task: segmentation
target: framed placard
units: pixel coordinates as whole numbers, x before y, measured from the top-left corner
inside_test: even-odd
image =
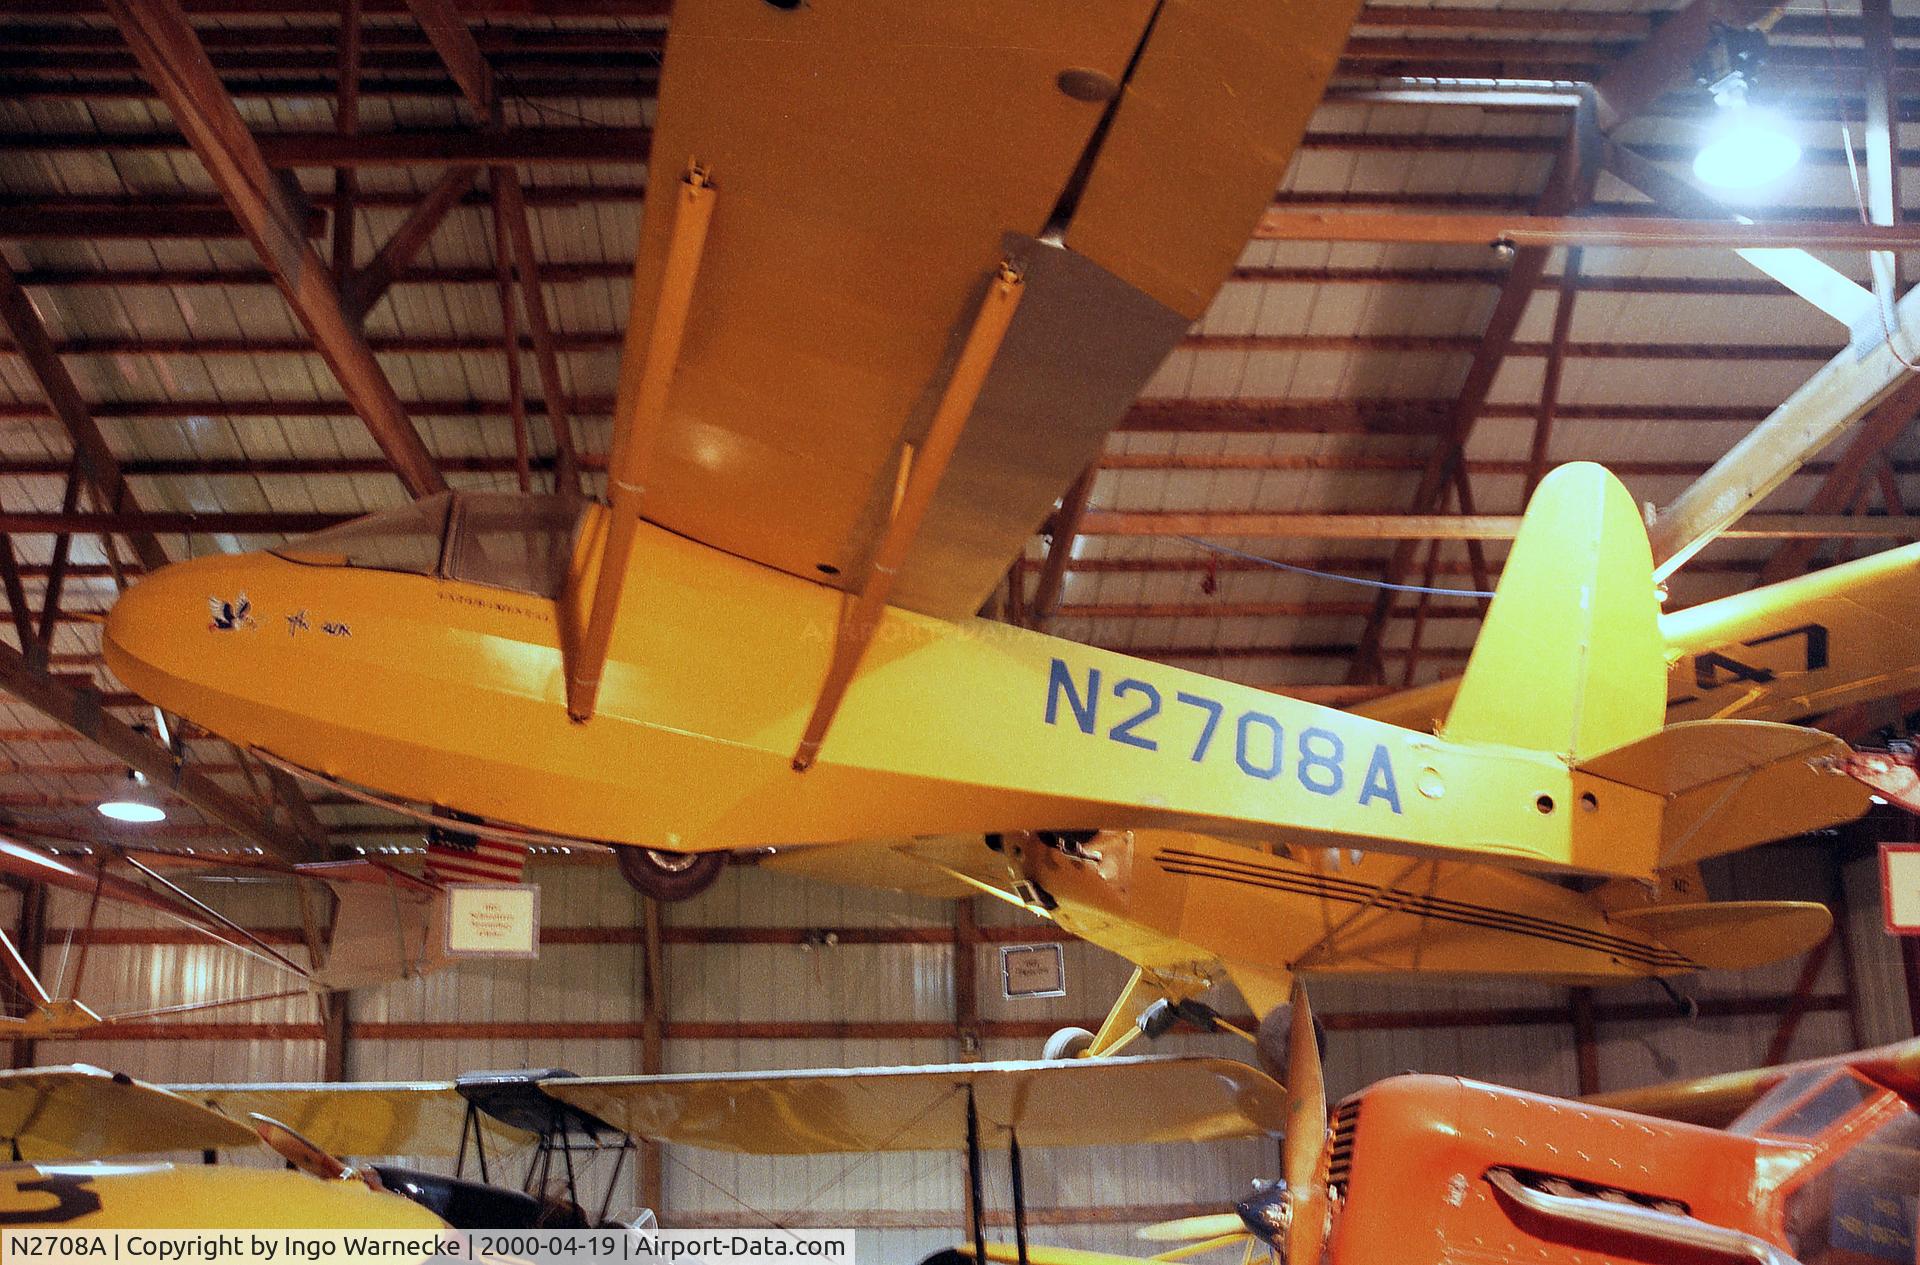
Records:
[[[1002,946],[1000,950],[1003,981],[1003,996],[1007,998],[1061,997],[1066,993],[1063,946],[1056,944]]]
[[[539,892],[538,885],[497,883],[462,883],[446,885],[447,905],[445,948],[450,957],[532,958],[538,956]]]
[[[1883,906],[1884,920],[1888,933],[1898,935],[1920,935],[1920,844],[1881,844]]]

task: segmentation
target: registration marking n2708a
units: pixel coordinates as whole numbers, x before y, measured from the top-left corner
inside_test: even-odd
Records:
[[[1403,811],[1388,747],[1376,742],[1361,765],[1360,744],[1353,746],[1336,730],[1320,726],[1303,727],[1291,740],[1278,718],[1255,708],[1231,710],[1218,699],[1186,690],[1175,691],[1170,698],[1157,686],[1136,677],[1107,678],[1100,668],[1087,668],[1079,678],[1062,658],[1051,659],[1044,715],[1046,723],[1141,750],[1183,755],[1192,763],[1230,760],[1245,777],[1271,782],[1289,774],[1306,792],[1329,797],[1350,794],[1361,807],[1382,803],[1396,815]],[[1196,723],[1178,726],[1182,736],[1176,745],[1168,732],[1182,715]],[[1100,715],[1103,699],[1111,699],[1105,725]]]

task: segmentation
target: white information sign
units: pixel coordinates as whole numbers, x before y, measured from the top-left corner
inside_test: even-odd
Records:
[[[1063,950],[1059,944],[1003,946],[1000,951],[1003,976],[1003,995],[1008,998],[1025,997],[1057,997],[1066,995],[1066,988]]]
[[[1881,848],[1883,887],[1883,909],[1886,928],[1889,933],[1899,935],[1920,935],[1920,844],[1883,844]]]
[[[539,919],[539,887],[531,884],[473,883],[447,886],[446,950],[449,956],[531,958],[537,956]]]

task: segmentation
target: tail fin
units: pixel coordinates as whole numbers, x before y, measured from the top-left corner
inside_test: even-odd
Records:
[[[1632,498],[1618,480],[1598,464],[1578,463],[1559,467],[1543,480],[1531,501],[1442,733],[1450,741],[1496,744],[1553,752],[1573,763],[1657,732],[1664,722],[1666,667],[1648,537]]]

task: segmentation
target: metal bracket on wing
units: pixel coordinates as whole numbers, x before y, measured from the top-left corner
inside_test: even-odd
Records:
[[[706,170],[694,165],[680,182],[666,261],[644,355],[636,355],[631,339],[623,351],[614,418],[614,446],[610,457],[608,485],[610,511],[586,626],[577,639],[568,639],[567,704],[569,715],[581,723],[593,717],[638,522],[648,473],[665,419],[669,390],[680,355],[691,299],[713,212],[714,189]]]
[[[1019,304],[1024,288],[1023,275],[1011,261],[1003,263],[990,285],[942,393],[926,435],[917,452],[911,446],[903,450],[894,507],[857,594],[842,616],[828,670],[791,765],[800,773],[813,766],[830,725],[886,611],[895,582],[928,511]]]

